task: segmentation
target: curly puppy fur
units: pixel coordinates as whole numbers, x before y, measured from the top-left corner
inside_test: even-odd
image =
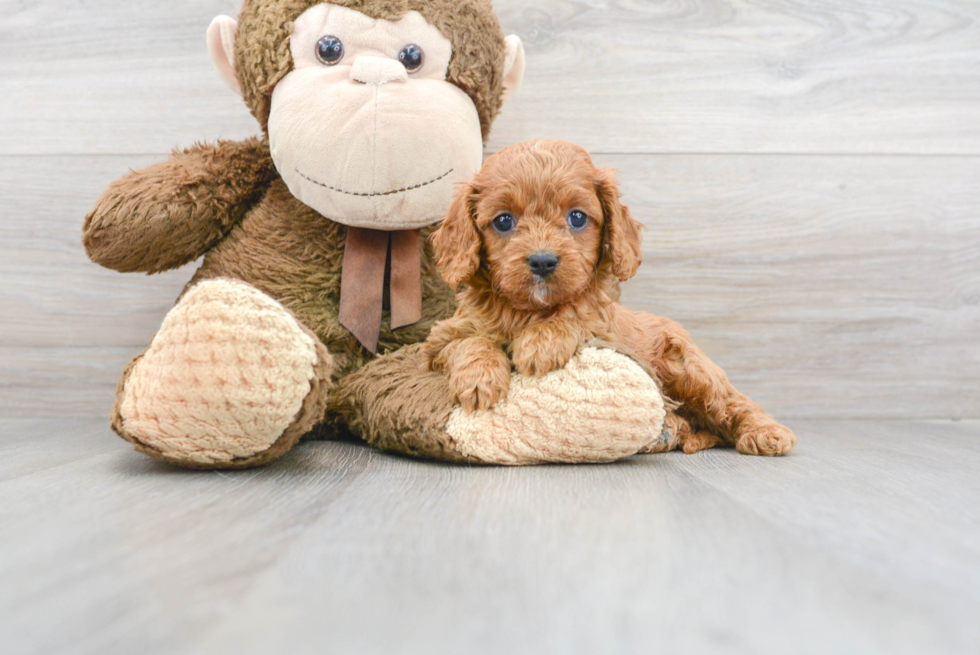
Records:
[[[440,272],[454,289],[464,285],[454,317],[436,324],[423,350],[432,369],[447,372],[454,397],[469,411],[489,408],[506,395],[512,366],[522,375],[540,376],[565,365],[584,341],[596,338],[627,346],[657,373],[667,395],[682,404],[668,420],[676,444],[687,453],[728,443],[749,455],[785,455],[795,446],[795,436],[732,386],[724,372],[701,352],[684,329],[672,320],[626,309],[612,298],[615,283],[634,276],[642,260],[641,226],[620,201],[620,192],[613,171],[595,167],[586,151],[570,143],[554,141],[534,141],[512,146],[491,157],[471,184],[461,189],[442,227],[432,235]],[[501,229],[497,217],[512,217],[512,229]],[[540,267],[542,254],[555,264],[552,271]]]

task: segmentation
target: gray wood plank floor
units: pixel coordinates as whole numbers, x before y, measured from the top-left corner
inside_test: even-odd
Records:
[[[26,419],[0,422],[0,539],[0,639],[5,653],[525,653],[977,653],[980,649],[980,421],[797,421],[800,447],[791,457],[777,460],[746,457],[729,450],[638,457],[615,465],[513,469],[446,466],[389,456],[352,443],[308,443],[268,469],[231,474],[180,471],[142,457],[110,434],[102,420]]]

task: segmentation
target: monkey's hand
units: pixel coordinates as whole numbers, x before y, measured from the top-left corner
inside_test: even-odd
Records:
[[[241,142],[221,141],[213,145],[200,144],[182,151],[175,151],[169,160],[129,174],[111,184],[84,221],[83,242],[90,259],[101,265],[118,271],[155,273],[181,266],[201,256],[227,234],[259,199],[276,175],[267,142],[258,138],[252,138]]]
[[[563,368],[575,354],[580,346],[587,338],[580,327],[572,322],[560,320],[532,324],[513,340],[511,347],[511,354],[515,369],[521,375],[539,377],[555,370]]]

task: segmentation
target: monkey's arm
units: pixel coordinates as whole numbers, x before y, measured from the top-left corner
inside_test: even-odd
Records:
[[[201,256],[225,235],[259,199],[276,174],[266,141],[253,138],[240,142],[220,141],[213,145],[200,144],[182,151],[175,151],[169,160],[129,174],[111,184],[84,221],[83,242],[89,258],[101,265],[118,271],[155,273],[178,267]]]

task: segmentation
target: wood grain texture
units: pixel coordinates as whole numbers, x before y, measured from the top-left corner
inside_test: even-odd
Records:
[[[624,287],[624,300],[629,306],[678,319],[742,389],[780,417],[980,417],[980,225],[980,158],[888,157],[606,155],[596,161],[619,169],[627,204],[645,225],[646,258],[638,276]],[[147,165],[154,157],[0,157],[0,346],[2,350],[0,412],[7,416],[104,415],[123,364],[148,344],[194,267],[159,276],[121,275],[89,263],[80,245],[80,221],[107,183],[131,167]]]
[[[116,386],[125,365],[149,345],[152,330],[145,343],[139,345],[116,347],[52,347],[36,348],[0,346],[0,417],[102,417],[107,420],[111,410]]]
[[[600,159],[620,169],[627,203],[647,226],[645,262],[636,278],[623,287],[626,305],[675,318],[688,328],[702,348],[728,371],[734,382],[777,415],[816,417],[980,417],[980,185],[980,158],[674,156],[670,157],[620,156]]]
[[[0,345],[7,347],[81,347],[147,344],[196,266],[155,276],[124,275],[99,267],[88,260],[81,242],[82,222],[108,184],[132,169],[142,168],[166,156],[70,157],[0,157]]]
[[[980,48],[980,4],[967,0],[778,0],[615,0],[534,2],[496,2],[504,28],[516,31],[528,43],[528,84],[515,98],[496,129],[493,147],[531,138],[550,137],[571,140],[597,152],[766,153],[944,153],[977,154],[980,143]]]
[[[637,457],[617,465],[512,469],[446,466],[391,457],[354,444],[308,443],[269,469],[229,474],[178,471],[134,453],[99,421],[7,420],[0,423],[0,519],[5,553],[0,562],[0,642],[20,654],[352,652],[365,653],[805,653],[960,654],[980,650],[980,489],[974,472],[980,464],[980,422],[798,421],[800,446],[788,459],[747,458],[729,450]]]
[[[980,153],[980,47],[980,5],[969,0],[782,0],[676,0],[657,2],[634,0],[498,0],[496,4],[505,31],[520,34],[528,49],[528,73],[525,86],[503,114],[495,130],[491,149],[528,138],[551,137],[569,139],[598,152]],[[237,13],[235,1],[90,3],[79,0],[5,0],[0,7],[0,78],[6,97],[0,108],[0,154],[158,153],[202,139],[241,138],[258,130],[242,102],[223,86],[208,59],[203,35],[213,15]]]

